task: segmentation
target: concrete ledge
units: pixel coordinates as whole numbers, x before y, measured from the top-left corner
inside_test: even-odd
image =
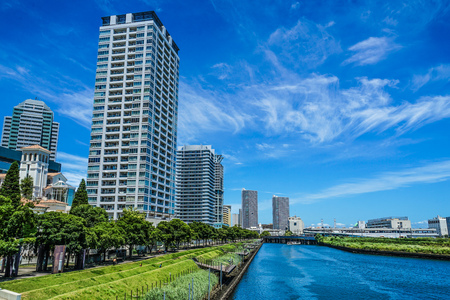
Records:
[[[0,299],[11,300],[21,300],[21,294],[10,291],[9,290],[5,290],[0,288]]]
[[[263,243],[261,243],[256,250],[252,253],[250,259],[249,257],[243,268],[240,272],[232,281],[225,291],[218,300],[219,299],[221,300],[225,300],[229,298],[236,288],[237,286],[240,282],[243,276],[246,272],[251,263],[261,247],[262,247]]]

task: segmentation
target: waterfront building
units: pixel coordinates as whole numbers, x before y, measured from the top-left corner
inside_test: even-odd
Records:
[[[273,228],[276,229],[285,230],[288,228],[289,208],[289,198],[287,197],[280,197],[273,195],[272,199],[273,219]]]
[[[366,224],[365,221],[359,221],[357,222],[355,227],[362,229],[362,228],[366,228]]]
[[[241,194],[242,198],[242,228],[249,229],[252,227],[258,227],[258,196],[257,191],[243,189]]]
[[[239,209],[238,220],[238,224],[241,228],[243,225],[243,216],[242,209],[243,208]]]
[[[295,216],[293,217],[289,217],[288,222],[289,230],[295,235],[299,235],[303,234],[304,227],[304,223],[300,217]]]
[[[315,228],[308,227],[303,230],[304,234],[314,236],[317,234],[327,235],[346,236],[376,237],[399,238],[410,238],[433,237],[438,237],[437,230],[434,228],[420,228],[416,229],[408,228],[359,228],[355,227],[343,228],[323,228],[319,227]]]
[[[223,222],[224,224],[228,224],[228,226],[232,226],[231,213],[231,205],[223,205]]]
[[[446,218],[447,228],[447,232],[450,233],[450,217],[446,217],[445,220]]]
[[[98,54],[87,181],[89,204],[104,208],[112,219],[118,219],[125,208],[133,208],[146,214],[147,219],[152,220],[168,219],[174,215],[175,197],[175,169],[177,129],[179,66],[178,47],[154,11],[143,12],[103,17],[99,35]]]
[[[200,222],[220,228],[223,226],[223,214],[222,210],[223,204],[223,170],[221,163],[223,159],[222,155],[215,154],[215,151],[211,145],[187,145],[181,147],[177,152],[176,181],[176,217],[187,223]]]
[[[428,220],[428,227],[436,229],[437,234],[440,236],[448,236],[449,234],[448,228],[447,225],[447,219],[439,216],[436,217]]]
[[[1,146],[14,150],[19,150],[27,146],[38,145],[50,151],[50,159],[55,160],[57,149],[59,130],[59,123],[54,122],[54,112],[42,101],[28,99],[14,107],[12,116],[5,116],[4,121],[1,142]]]
[[[395,229],[400,228],[407,228],[405,229],[411,228],[411,221],[407,219],[409,218],[407,217],[384,217],[386,218],[381,218],[368,220],[367,225],[366,223],[366,228],[393,228]]]

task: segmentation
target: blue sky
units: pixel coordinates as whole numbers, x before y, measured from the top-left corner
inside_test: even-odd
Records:
[[[272,223],[271,195],[289,196],[291,200],[291,215],[301,216],[307,225],[318,224],[322,218],[326,224],[353,224],[357,221],[386,216],[409,216],[415,226],[427,226],[422,222],[437,215],[450,216],[450,84],[450,17],[448,1],[139,1],[1,1],[0,67],[1,117],[11,114],[13,106],[26,99],[38,97],[53,109],[61,126],[57,160],[63,164],[63,171],[75,186],[86,173],[99,27],[103,16],[151,10],[155,11],[180,48],[180,68],[178,144],[210,144],[225,157],[225,202],[232,205],[235,212],[240,205],[241,188],[259,190],[259,222]]]

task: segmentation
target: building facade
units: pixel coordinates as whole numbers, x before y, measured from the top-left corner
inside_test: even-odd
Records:
[[[288,228],[289,208],[289,198],[287,197],[279,197],[274,195],[272,198],[273,220],[273,229],[276,229],[285,230]]]
[[[22,180],[30,175],[33,181],[33,198],[43,198],[44,189],[47,184],[47,178],[48,168],[50,157],[50,151],[38,145],[35,145],[22,148],[22,158],[19,171],[21,181]]]
[[[229,226],[232,226],[232,218],[231,209],[231,205],[223,205],[223,223]]]
[[[241,216],[242,220],[242,228],[248,229],[252,227],[258,227],[258,195],[257,191],[242,189],[241,198],[242,196],[242,212]]]
[[[1,146],[14,150],[19,150],[27,146],[38,145],[50,151],[50,159],[55,160],[57,149],[59,130],[59,123],[54,122],[54,115],[52,110],[42,101],[28,99],[14,107],[12,116],[5,116],[4,121],[1,142]]]
[[[215,150],[209,145],[187,145],[181,147],[177,152],[176,181],[176,217],[187,223],[197,222],[201,222],[218,227],[223,223],[223,168],[221,164],[223,156],[215,154]]]
[[[238,225],[240,226],[239,214],[232,214],[232,222],[231,226],[235,226]]]
[[[411,221],[407,218],[409,217],[384,217],[386,218],[381,218],[368,220],[367,225],[366,223],[366,228],[392,228],[396,229],[401,228],[411,228]]]
[[[295,217],[290,217],[288,218],[288,222],[289,230],[295,235],[299,235],[303,234],[304,227],[304,223],[300,217],[294,216]]]
[[[98,54],[87,181],[89,203],[105,209],[111,218],[118,219],[125,208],[134,208],[146,214],[147,218],[159,220],[169,218],[174,215],[175,195],[175,169],[177,129],[179,66],[178,48],[171,36],[153,11],[103,17],[99,35]]]
[[[431,228],[436,229],[437,234],[440,236],[448,236],[449,234],[447,224],[447,219],[439,216],[436,217],[428,220],[428,227]]]

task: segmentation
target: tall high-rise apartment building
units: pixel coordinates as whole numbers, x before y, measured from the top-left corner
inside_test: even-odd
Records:
[[[279,197],[274,195],[272,198],[273,218],[273,229],[287,230],[288,229],[289,209],[289,198],[287,197]]]
[[[178,48],[171,36],[153,11],[104,17],[100,28],[92,126],[87,181],[87,188],[90,204],[104,208],[111,218],[118,219],[125,208],[134,208],[146,214],[147,218],[168,218],[174,214],[175,186],[175,169],[177,128],[179,65]]]
[[[232,218],[231,209],[231,205],[223,205],[223,223],[226,224],[231,227],[232,225]]]
[[[257,191],[242,189],[242,195],[241,193],[242,199],[242,228],[258,227],[258,196]]]
[[[59,123],[54,122],[54,112],[42,101],[28,99],[14,107],[12,116],[5,116],[1,141],[1,146],[14,150],[19,150],[22,148],[34,145],[38,145],[50,151],[50,159],[55,160],[57,150],[57,146],[59,131]]]
[[[215,154],[215,150],[209,145],[187,145],[181,147],[177,152],[176,181],[176,217],[187,223],[198,222],[202,222],[211,225],[223,222],[223,214],[222,210],[223,202],[223,168],[221,164],[223,156]]]

